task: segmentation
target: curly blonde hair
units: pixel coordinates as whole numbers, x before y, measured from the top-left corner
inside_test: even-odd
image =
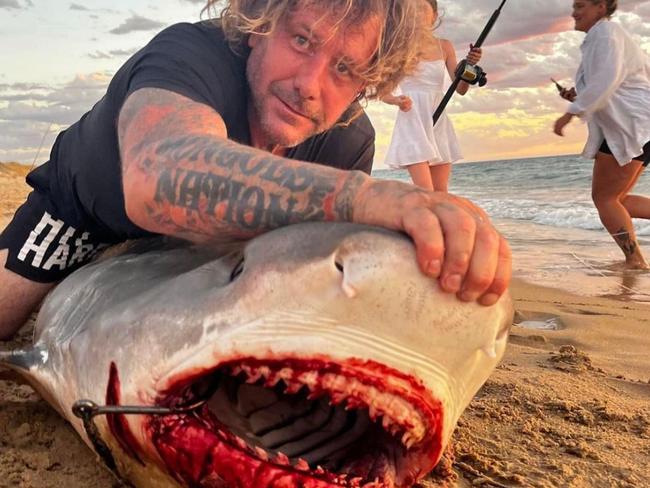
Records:
[[[324,17],[338,19],[337,28],[344,29],[359,25],[371,18],[378,18],[381,31],[375,52],[368,66],[359,74],[367,89],[359,96],[359,101],[378,99],[392,92],[404,76],[413,72],[419,60],[418,48],[427,36],[426,26],[419,20],[418,5],[421,0],[229,0],[221,10],[222,0],[209,0],[201,13],[217,20],[222,27],[228,40],[234,45],[239,45],[251,34],[268,34],[274,30],[279,21],[291,13],[305,7],[314,6],[322,10]]]

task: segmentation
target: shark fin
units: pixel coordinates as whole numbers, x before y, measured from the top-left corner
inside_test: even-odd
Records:
[[[0,365],[6,366],[17,371],[22,371],[26,372],[34,367],[38,367],[44,364],[47,359],[47,351],[38,347],[34,347],[29,349],[20,350],[0,351]]]

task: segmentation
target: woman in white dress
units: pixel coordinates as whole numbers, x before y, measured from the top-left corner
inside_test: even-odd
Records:
[[[609,20],[617,7],[617,0],[573,0],[573,15],[576,30],[587,33],[582,46],[582,61],[576,76],[576,88],[561,91],[562,97],[572,102],[566,113],[555,122],[554,132],[561,136],[564,127],[577,115],[588,122],[589,136],[582,156],[595,159],[592,183],[592,198],[599,213],[601,221],[625,255],[626,267],[634,269],[650,269],[649,265],[642,255],[631,219],[636,218],[650,219],[650,197],[629,194],[650,161],[650,59],[620,25]]]
[[[400,95],[391,95],[381,99],[385,102],[399,107],[390,145],[384,163],[391,168],[407,168],[414,184],[427,189],[447,192],[452,163],[462,159],[458,141],[451,121],[444,112],[434,127],[432,116],[450,85],[457,63],[455,51],[450,41],[432,35],[428,44],[422,47],[421,60],[415,73],[402,81],[399,86]],[[422,0],[424,14],[428,23],[433,28],[438,18],[437,0]],[[471,48],[467,58],[470,63],[477,64],[481,57],[481,48]],[[462,80],[455,91],[463,96],[470,86]]]

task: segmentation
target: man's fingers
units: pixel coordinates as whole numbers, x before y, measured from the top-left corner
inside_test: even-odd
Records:
[[[421,208],[421,209],[411,212],[404,218],[403,225],[404,231],[413,239],[416,249],[416,254],[418,263],[421,269],[425,274],[434,278],[438,278],[441,272],[444,253],[444,241],[442,232],[438,218],[429,209]]]
[[[457,198],[449,203],[442,203],[435,206],[435,210],[444,239],[444,258],[442,271],[439,279],[441,288],[445,291],[457,294],[462,300],[473,301],[478,299],[480,304],[489,305],[495,303],[508,287],[512,273],[511,254],[508,243],[494,228],[483,210],[464,199]]]
[[[359,212],[354,214],[358,222],[384,226],[407,233],[414,242],[418,265],[424,274],[437,280],[442,291],[456,294],[461,300],[474,301],[486,305],[494,304],[507,288],[511,274],[510,251],[506,242],[494,228],[484,210],[463,198],[440,192],[430,192],[400,182],[374,181],[374,186],[367,190],[359,204]],[[395,197],[391,206],[385,199]]]
[[[490,306],[496,303],[501,296],[507,289],[510,283],[512,275],[512,259],[510,247],[507,241],[501,236],[499,236],[499,247],[498,260],[495,274],[492,283],[483,295],[479,298],[478,303],[485,306]]]
[[[444,258],[440,280],[441,287],[445,292],[457,293],[461,288],[468,270],[474,246],[476,229],[476,219],[466,211],[454,206],[444,203],[436,205],[436,212],[445,239]]]
[[[499,262],[499,255],[497,251],[500,245],[500,236],[490,223],[484,221],[478,223],[476,231],[476,238],[470,265],[461,290],[458,297],[462,300],[470,302],[475,301],[485,293],[493,283]]]

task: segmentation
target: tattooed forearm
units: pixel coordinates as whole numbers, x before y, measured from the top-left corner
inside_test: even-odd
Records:
[[[212,137],[194,136],[168,140],[155,148],[155,158],[162,162],[164,169],[158,173],[154,200],[160,204],[185,209],[189,219],[194,212],[222,224],[234,224],[235,228],[254,233],[297,222],[313,220],[341,220],[344,215],[333,215],[326,200],[335,192],[339,175],[332,174],[323,167],[288,161],[269,154],[249,149],[225,140],[219,141]],[[207,171],[183,169],[187,162],[201,164]],[[349,212],[345,205],[339,204],[338,212]]]
[[[200,136],[188,136],[168,140],[158,145],[155,151],[156,159],[160,161],[165,168],[176,168],[180,163],[187,162],[195,163],[202,162],[209,166],[216,167],[239,173],[245,177],[258,177],[264,180],[284,187],[291,191],[300,192],[305,191],[314,186],[318,171],[308,165],[302,164],[287,165],[288,161],[272,155],[227,141],[215,141],[214,137]]]
[[[120,138],[127,212],[135,223],[156,232],[181,236],[191,236],[192,240],[215,240],[247,238],[271,229],[297,222],[331,220],[352,221],[355,199],[360,189],[369,179],[363,173],[343,171],[319,165],[290,160],[228,140],[221,117],[210,108],[169,92],[151,89],[130,98],[120,118]]]
[[[168,204],[186,210],[188,220],[194,213],[210,217],[224,223],[235,224],[243,230],[254,232],[308,220],[326,220],[325,201],[328,194],[335,189],[329,185],[310,185],[301,190],[305,195],[302,199],[291,190],[283,192],[281,186],[274,192],[264,188],[261,184],[247,185],[242,181],[209,172],[190,171],[180,168],[163,170],[158,179],[154,201],[162,205]]]

